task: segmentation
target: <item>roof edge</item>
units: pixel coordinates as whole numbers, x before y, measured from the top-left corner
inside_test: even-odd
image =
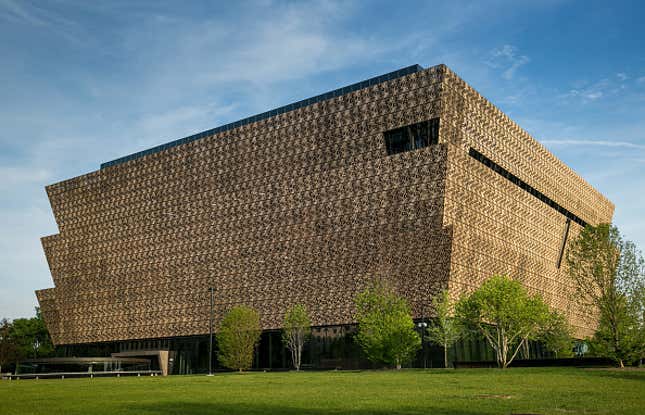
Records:
[[[329,99],[334,98],[391,80],[397,79],[424,70],[424,68],[418,64],[414,64],[397,70],[362,81],[302,100],[283,106],[230,123],[163,144],[109,161],[101,164],[100,169],[117,165],[184,144],[210,136],[269,118]]]

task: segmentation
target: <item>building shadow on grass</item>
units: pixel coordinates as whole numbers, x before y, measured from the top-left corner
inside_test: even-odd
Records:
[[[132,406],[127,409],[139,414],[160,415],[191,415],[195,414],[222,415],[235,415],[239,414],[250,415],[267,415],[274,414],[291,415],[302,414],[319,415],[340,414],[363,415],[424,414],[440,415],[444,414],[459,415],[481,415],[482,411],[469,411],[451,408],[406,406],[396,410],[360,409],[354,409],[333,407],[329,409],[293,407],[286,405],[277,405],[259,402],[251,404],[247,403],[236,404],[224,403],[166,402]]]

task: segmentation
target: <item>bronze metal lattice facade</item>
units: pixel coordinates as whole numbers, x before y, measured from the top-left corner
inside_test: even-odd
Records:
[[[570,286],[559,260],[564,238],[574,238],[585,223],[611,222],[614,207],[611,203],[450,70],[442,65],[425,69],[417,67],[267,113],[146,152],[104,164],[100,170],[46,187],[60,233],[42,239],[55,287],[36,292],[45,319],[55,344],[73,344],[197,335],[208,333],[209,286],[216,287],[216,317],[238,303],[258,309],[264,329],[279,328],[286,308],[299,302],[308,306],[314,326],[353,324],[353,297],[374,278],[387,278],[408,298],[417,317],[427,312],[431,296],[445,286],[456,296],[473,289],[493,273],[509,274],[568,314],[579,335],[590,334],[596,320],[580,313],[570,301]],[[414,131],[438,131],[436,138],[395,153],[386,144],[384,132],[419,123]]]

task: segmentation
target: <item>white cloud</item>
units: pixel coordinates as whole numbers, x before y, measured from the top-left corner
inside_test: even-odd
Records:
[[[611,84],[609,80],[604,79],[588,86],[569,90],[567,93],[561,95],[561,98],[568,99],[575,98],[579,98],[584,102],[588,102],[595,101],[602,97],[607,95],[611,88]]]
[[[224,106],[218,106],[212,104],[201,106],[183,106],[165,111],[145,114],[132,125],[132,131],[139,135],[135,142],[142,145],[153,146],[165,142],[184,137],[200,131],[202,131],[217,125],[223,124],[222,120],[231,114],[236,108],[235,104]]]
[[[578,100],[584,103],[588,103],[597,101],[601,98],[606,99],[630,94],[633,86],[637,84],[641,84],[645,82],[645,77],[633,79],[625,73],[616,73],[616,78],[608,77],[594,82],[584,81],[578,81],[574,83],[574,87],[568,90],[566,93],[560,94],[560,98],[566,101],[573,100]]]
[[[645,145],[641,144],[623,141],[594,140],[565,139],[548,139],[546,140],[540,140],[540,142],[546,145],[563,146],[590,146],[611,147],[626,148],[628,149],[645,150]]]
[[[110,68],[124,73],[105,74],[105,68],[74,66],[62,85],[59,77],[39,80],[40,84],[34,85],[31,78],[23,79],[18,68],[0,68],[17,87],[10,91],[21,91],[0,104],[0,173],[3,198],[0,209],[0,282],[18,300],[10,302],[3,297],[0,302],[0,316],[17,317],[30,314],[35,301],[33,290],[53,285],[40,243],[40,237],[58,232],[44,190],[45,185],[98,169],[99,163],[219,125],[270,108],[292,92],[286,85],[293,80],[307,79],[303,84],[321,90],[315,83],[316,75],[370,62],[404,48],[409,40],[379,38],[371,33],[353,34],[341,27],[342,21],[353,14],[350,6],[337,11],[335,3],[296,4],[258,6],[234,21],[218,15],[202,19],[173,16],[173,24],[155,14],[143,15],[136,22],[108,28],[109,43],[95,38],[83,43],[60,37],[56,42],[68,42],[73,54],[91,56],[94,60],[108,56]],[[36,30],[56,30],[55,18],[25,4],[0,0],[0,15],[9,17],[10,6],[12,24],[39,26]]]
[[[53,10],[53,4],[49,4],[43,3],[39,5],[30,2],[9,0],[0,0],[0,21],[5,21],[19,26],[26,25],[35,30],[45,30],[48,32],[59,36],[74,44],[81,44],[85,42],[85,38],[77,33],[79,27],[74,21],[69,19],[62,13]]]
[[[518,49],[514,46],[506,44],[499,48],[493,50],[486,62],[490,67],[503,70],[502,77],[507,80],[513,79],[518,69],[530,62],[530,58],[525,55],[518,54]]]
[[[232,24],[215,17],[196,22],[180,22],[170,28],[165,24],[161,25],[151,17],[140,26],[150,34],[129,38],[125,46],[140,53],[141,70],[147,74],[143,82],[144,88],[169,96],[168,85],[181,85],[189,90],[220,87],[253,90],[254,94],[262,93],[264,88],[273,83],[300,79],[335,70],[401,51],[401,41],[369,33],[358,35],[342,28],[342,22],[352,16],[351,6],[339,10],[335,3],[328,2],[296,3],[284,6],[259,7],[241,16],[241,21]],[[132,30],[142,30],[138,27]]]
[[[5,166],[0,166],[0,176],[2,179],[0,182],[0,189],[5,189],[13,186],[20,185],[20,186],[27,185],[34,183],[40,183],[49,180],[51,177],[51,173],[49,170],[32,166],[25,167]]]
[[[53,286],[44,254],[40,242],[40,237],[57,232],[49,207],[42,199],[36,202],[31,201],[12,208],[2,207],[0,218],[0,263],[3,267],[0,271],[0,282],[4,287],[6,291],[0,298],[0,318],[5,317],[12,318],[31,315],[36,302],[34,290]]]
[[[34,31],[68,32],[75,36],[56,36],[58,50],[73,54],[47,63],[56,67],[43,67],[40,75],[21,76],[21,59],[6,59],[0,70],[6,89],[20,91],[14,98],[3,97],[0,113],[0,177],[6,176],[0,208],[0,283],[9,289],[0,294],[0,317],[27,315],[35,301],[33,290],[53,285],[38,238],[57,232],[43,186],[99,168],[99,163],[209,128],[372,75],[414,63],[428,64],[447,63],[474,85],[489,92],[497,104],[504,95],[511,114],[531,105],[558,94],[544,91],[541,84],[523,79],[519,73],[532,60],[513,45],[504,44],[487,55],[487,68],[482,69],[482,56],[475,43],[472,50],[453,40],[485,15],[488,25],[494,18],[491,9],[510,10],[507,4],[434,4],[413,9],[412,14],[427,17],[421,24],[400,25],[402,16],[389,16],[381,21],[361,21],[366,11],[354,9],[359,3],[313,2],[260,2],[240,9],[196,16],[186,12],[189,6],[176,13],[162,1],[153,7],[129,2],[72,2],[34,4],[8,0],[0,0],[0,27],[7,21],[27,33]],[[577,155],[579,146],[627,152],[642,149],[633,139],[641,133],[621,134],[622,142],[574,140],[547,140],[542,142]],[[552,127],[520,122],[525,128],[547,137],[589,137],[588,132],[573,128],[566,112],[561,117],[524,111],[532,117],[548,119]],[[597,101],[615,92],[619,78],[612,70],[610,86],[576,85],[569,99]],[[643,224],[638,212],[643,203],[625,196],[634,189],[619,190],[608,180],[599,182],[618,203],[632,203],[632,213],[623,220],[634,228]],[[38,61],[29,67],[37,69],[41,58],[36,51],[24,55]],[[79,15],[92,17],[85,21],[64,20]],[[626,79],[624,83],[645,82],[644,77]],[[61,13],[64,8],[82,9],[80,13]],[[415,21],[414,15],[407,15],[406,23]],[[7,295],[21,300],[6,301]],[[638,152],[632,159],[643,159]]]
[[[29,9],[24,3],[11,0],[0,0],[0,17],[15,22],[25,22],[32,25],[41,26],[47,25],[48,22]]]

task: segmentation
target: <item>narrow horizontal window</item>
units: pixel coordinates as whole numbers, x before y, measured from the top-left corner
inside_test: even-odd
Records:
[[[438,143],[439,127],[439,118],[435,118],[384,132],[384,138],[388,155],[419,149]]]
[[[561,213],[569,219],[584,227],[588,226],[586,222],[571,212],[564,208],[544,194],[538,190],[534,188],[493,161],[473,148],[469,148],[469,155],[473,158],[497,173],[525,191],[529,193],[555,210]]]

